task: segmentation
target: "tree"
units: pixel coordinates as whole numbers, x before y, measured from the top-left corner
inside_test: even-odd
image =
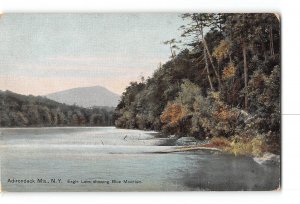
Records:
[[[175,104],[177,103],[171,104],[171,103],[167,105],[166,109],[165,109],[160,117],[165,129],[172,128],[174,133],[179,133],[181,128],[180,126],[183,119],[187,115],[187,111],[185,107],[180,104]]]
[[[70,106],[63,104],[44,98],[45,97],[26,96],[7,91],[4,92],[0,91],[0,127],[14,127],[57,126],[64,126],[69,125],[80,126],[89,125],[88,118],[93,114],[103,114],[103,119],[101,122],[97,122],[97,125],[111,125],[113,122],[113,109],[109,108],[97,108],[87,109],[75,106]]]
[[[219,63],[228,57],[230,58],[229,51],[230,53],[230,45],[228,41],[224,40],[222,40],[219,44],[214,50],[212,56],[216,58],[218,62]],[[231,59],[230,61],[232,61]]]
[[[38,111],[41,118],[41,121],[42,125],[48,126],[51,125],[52,122],[51,117],[50,111],[48,107],[42,106],[40,107],[39,107]]]
[[[253,20],[253,14],[233,14],[228,16],[226,23],[226,28],[227,34],[233,42],[239,44],[242,48],[243,61],[244,73],[244,95],[244,107],[246,111],[248,108],[248,93],[247,89],[248,81],[248,73],[247,54],[249,42],[252,36],[252,33],[253,25],[250,24]]]
[[[191,23],[187,26],[183,26],[180,28],[184,30],[183,31],[182,37],[190,36],[191,35],[195,35],[200,45],[203,45],[203,52],[205,63],[205,70],[206,70],[209,83],[211,90],[215,90],[214,89],[210,75],[207,52],[207,45],[204,36],[204,31],[203,33],[204,27],[209,26],[210,16],[209,14],[197,14],[195,13],[191,14],[187,13],[182,16],[185,19],[190,19]]]
[[[278,19],[272,14],[219,14],[201,14],[193,13],[183,15],[184,19],[188,19],[187,23],[181,27],[186,44],[178,46],[181,51],[175,55],[171,54],[170,60],[160,66],[144,83],[132,82],[122,95],[122,99],[116,110],[116,127],[162,130],[165,134],[172,134],[196,137],[202,139],[216,137],[222,137],[234,142],[245,142],[252,146],[259,142],[258,153],[262,147],[267,147],[268,151],[278,153],[280,149],[280,42],[280,25]],[[269,30],[272,26],[272,36]]]
[[[176,54],[176,50],[180,49],[179,48],[176,44],[182,42],[180,41],[176,41],[173,37],[173,39],[163,42],[164,44],[169,46],[170,47],[171,57],[173,59],[175,58]]]

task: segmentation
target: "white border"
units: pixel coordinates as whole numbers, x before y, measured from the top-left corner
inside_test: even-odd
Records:
[[[253,0],[249,1],[233,0],[193,0],[153,0],[149,1],[145,0],[75,0],[70,1],[56,0],[41,1],[43,0],[28,0],[24,1],[20,0],[1,0],[5,11],[45,11],[95,11],[112,11],[117,12],[124,11],[129,12],[136,11],[140,12],[149,11],[202,11],[209,12],[213,11],[230,12],[239,12],[244,11],[251,12],[264,12],[277,11],[281,9],[282,0]]]

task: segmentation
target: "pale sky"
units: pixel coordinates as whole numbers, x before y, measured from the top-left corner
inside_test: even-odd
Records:
[[[144,14],[140,13],[116,14],[111,13],[93,14],[32,14],[12,13],[2,15],[0,19],[0,90],[9,90],[22,94],[42,95],[71,88],[101,85],[116,93],[121,94],[130,82],[139,80],[140,76],[149,77],[157,67],[159,63],[167,61],[170,55],[170,49],[161,42],[174,38],[178,39],[181,32],[178,28],[184,24],[178,13],[148,13]]]

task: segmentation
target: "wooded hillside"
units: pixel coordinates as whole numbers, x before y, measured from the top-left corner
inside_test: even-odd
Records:
[[[182,39],[172,39],[164,43],[170,47],[170,60],[164,64],[160,65],[150,78],[136,82],[132,82],[126,89],[116,110],[116,126],[122,128],[152,129],[162,131],[167,134],[187,135],[202,139],[216,137],[228,138],[232,141],[262,142],[267,151],[278,153],[280,149],[280,81],[281,77],[280,64],[280,19],[274,14],[225,14],[221,13],[213,14],[188,13],[181,16],[187,24],[181,26],[182,34]],[[180,43],[181,40],[188,43]]]
[[[109,126],[113,125],[113,118],[112,118],[114,110],[111,108],[103,108],[99,107],[89,108],[89,109],[76,106],[75,105],[71,106],[64,104],[42,97],[20,95],[9,91],[0,91],[0,127],[28,127],[61,126]]]

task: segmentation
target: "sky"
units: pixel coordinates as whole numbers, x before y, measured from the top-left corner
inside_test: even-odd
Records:
[[[94,86],[102,86],[118,94],[122,93],[131,81],[139,81],[141,76],[147,77],[151,75],[160,62],[165,62],[169,59],[170,53],[169,47],[162,43],[173,38],[179,39],[181,32],[178,28],[185,23],[180,17],[178,13],[103,13],[99,14],[93,13],[78,14],[58,13],[31,14],[9,13],[0,16],[0,90],[7,90],[26,95],[43,95],[71,88]]]

